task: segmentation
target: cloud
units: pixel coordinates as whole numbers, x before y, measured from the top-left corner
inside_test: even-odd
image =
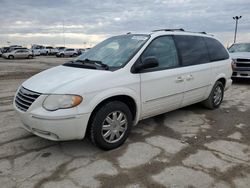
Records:
[[[193,31],[205,31],[210,33],[214,33],[221,37],[225,44],[232,41],[235,23],[232,17],[236,15],[242,15],[243,17],[239,23],[239,39],[243,39],[247,37],[250,29],[250,16],[249,12],[250,6],[249,0],[223,0],[221,1],[215,0],[139,0],[135,1],[131,0],[101,0],[90,1],[74,0],[58,0],[54,1],[48,0],[39,1],[29,0],[11,0],[1,0],[0,13],[1,18],[0,31],[0,41],[3,45],[9,40],[13,43],[29,44],[32,43],[52,44],[56,45],[63,42],[63,32],[66,39],[67,44],[72,46],[72,40],[75,45],[81,46],[84,41],[92,45],[109,36],[119,34],[130,32],[147,32],[155,29],[164,28],[183,28]],[[38,34],[43,36],[41,38],[37,37]]]

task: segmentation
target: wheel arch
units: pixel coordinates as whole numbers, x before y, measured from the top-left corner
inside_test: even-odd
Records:
[[[99,109],[105,104],[111,101],[120,101],[126,104],[130,110],[132,114],[133,122],[136,123],[138,122],[139,117],[139,106],[136,102],[136,98],[135,100],[134,97],[131,96],[126,94],[117,94],[119,95],[110,96],[105,98],[98,103],[94,108],[91,113],[90,117],[88,121],[87,128],[87,133],[89,130],[89,126],[90,128],[91,123],[93,120],[94,116]]]

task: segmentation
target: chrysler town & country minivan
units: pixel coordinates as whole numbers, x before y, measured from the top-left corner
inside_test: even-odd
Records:
[[[174,30],[164,29],[145,34],[127,34],[108,38],[74,60],[42,72],[25,81],[19,88],[14,98],[14,106],[19,115],[25,129],[34,134],[50,140],[64,140],[83,139],[86,135],[96,145],[101,148],[107,150],[116,148],[125,142],[131,130],[132,126],[137,124],[140,120],[196,103],[201,102],[211,110],[219,107],[223,99],[224,92],[231,84],[232,69],[228,51],[224,47],[215,37],[204,33],[187,32],[183,30]]]

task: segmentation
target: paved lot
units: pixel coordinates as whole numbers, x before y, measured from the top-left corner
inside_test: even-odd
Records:
[[[50,57],[38,57],[32,60],[5,60],[0,57],[0,187],[18,187],[22,188],[37,187],[53,188],[84,187],[167,187],[175,188],[184,187],[212,187],[225,188],[229,187],[250,188],[250,81],[240,81],[234,84],[227,93],[221,108],[213,111],[205,109],[199,105],[194,105],[142,121],[133,130],[127,142],[122,147],[112,151],[104,152],[91,145],[86,139],[82,141],[54,142],[43,139],[28,133],[20,127],[21,123],[12,108],[12,102],[14,93],[23,80],[40,71],[62,63],[70,59],[62,59]]]

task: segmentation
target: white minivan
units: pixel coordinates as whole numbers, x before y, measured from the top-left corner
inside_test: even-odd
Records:
[[[195,33],[178,30],[163,29],[146,34],[129,34],[111,37],[105,40],[74,60],[42,72],[25,81],[19,88],[15,96],[14,106],[20,117],[25,129],[34,134],[50,140],[63,140],[82,139],[87,135],[92,142],[99,147],[106,150],[116,148],[125,142],[133,125],[137,124],[140,120],[196,103],[202,102],[210,109],[218,108],[222,102],[224,92],[231,84],[232,67],[228,52],[220,42],[212,36],[204,33]]]

